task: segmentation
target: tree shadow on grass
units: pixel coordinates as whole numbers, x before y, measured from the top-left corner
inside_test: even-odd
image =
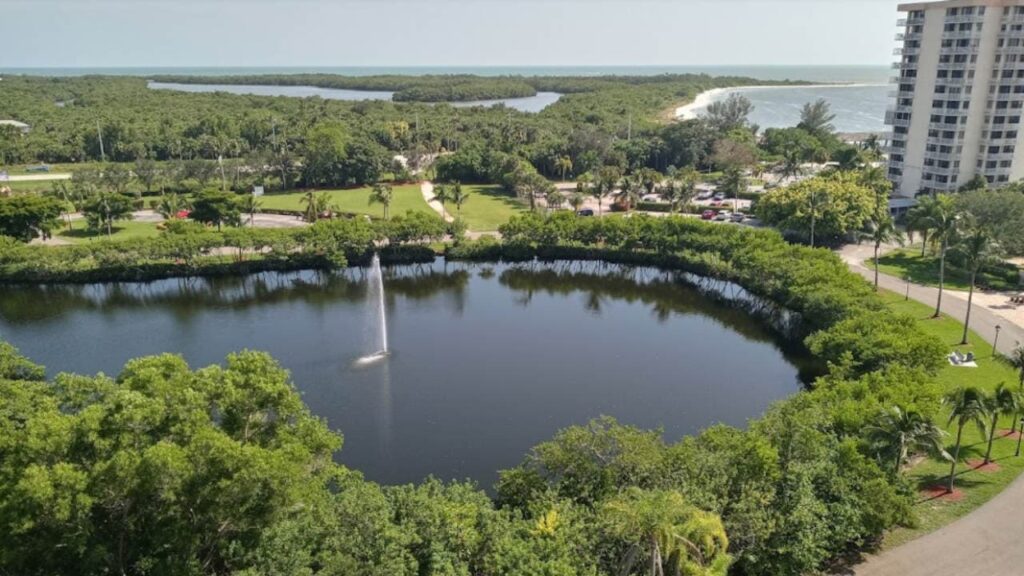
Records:
[[[59,237],[69,239],[76,239],[91,240],[106,239],[108,236],[105,230],[92,230],[82,227],[70,229],[65,229],[54,234],[54,237]],[[116,235],[120,232],[124,232],[127,228],[122,226],[120,227],[115,225],[111,228],[112,235]]]
[[[483,186],[473,190],[476,194],[499,201],[507,207],[514,209],[523,209],[527,206],[516,196],[506,191],[499,186]]]

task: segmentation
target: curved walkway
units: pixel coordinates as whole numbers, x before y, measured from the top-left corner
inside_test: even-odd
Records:
[[[421,184],[421,191],[424,201],[447,222],[451,222],[455,219],[451,215],[447,213],[442,204],[438,201],[434,199],[434,187],[432,183],[428,181],[423,181]]]
[[[1024,547],[1018,544],[1024,529],[1024,475],[1021,475],[999,494],[972,512],[944,527],[898,547],[868,558],[861,564],[853,567],[852,574],[859,576],[1006,576],[1024,573]],[[1024,342],[1024,328],[987,308],[974,304],[972,308],[971,327],[989,342],[993,341],[997,324],[1002,327],[997,346],[1002,353],[1010,352],[1016,341]],[[852,245],[842,249],[839,254],[851,269],[873,282],[874,271],[862,263],[872,255],[871,247]],[[955,318],[962,318],[968,309],[964,294],[946,290],[943,299],[943,311]],[[930,287],[911,285],[909,295],[915,300],[934,307],[938,290]],[[884,274],[879,274],[880,287],[902,294],[906,293],[907,285],[903,280]]]

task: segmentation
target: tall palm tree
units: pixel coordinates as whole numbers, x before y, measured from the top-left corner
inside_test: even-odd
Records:
[[[803,171],[802,164],[802,159],[800,150],[796,148],[791,148],[783,151],[782,160],[775,169],[783,181],[788,178],[794,178],[801,175]]]
[[[807,199],[807,206],[810,217],[810,233],[809,237],[810,247],[814,248],[815,242],[815,230],[818,214],[822,212],[828,205],[830,201],[827,194],[822,190],[812,190]]]
[[[1001,382],[987,399],[987,407],[991,415],[991,419],[984,465],[991,462],[991,451],[997,427],[998,416],[1010,416],[1013,421],[1011,431],[1016,432],[1016,419],[1021,409],[1022,401],[1020,393],[1009,388]]]
[[[187,202],[181,195],[174,193],[166,193],[161,196],[155,210],[165,219],[170,219],[177,218],[179,213],[188,208]]]
[[[945,265],[949,247],[954,240],[960,225],[960,213],[952,196],[946,195],[940,195],[934,211],[930,216],[929,223],[933,239],[939,243],[939,280],[937,304],[933,317],[938,318],[941,314],[941,306],[944,289]]]
[[[926,254],[927,246],[931,231],[932,215],[936,212],[939,201],[937,197],[931,196],[926,196],[918,199],[918,204],[908,211],[906,218],[906,227],[909,232],[916,232],[920,234],[922,238],[922,259]]]
[[[373,187],[369,200],[369,204],[380,203],[383,207],[383,216],[385,220],[389,220],[389,211],[390,205],[393,199],[393,189],[389,184],[383,183],[376,183]]]
[[[944,432],[937,427],[930,419],[913,410],[906,411],[897,406],[884,412],[875,423],[867,428],[867,436],[871,449],[875,454],[883,468],[891,466],[893,477],[899,476],[902,468],[912,454],[921,452],[940,455],[947,460],[952,458],[944,448],[943,443]]]
[[[728,539],[721,521],[716,515],[700,510],[686,502],[678,492],[665,490],[647,491],[632,487],[603,505],[601,512],[610,535],[628,543],[629,547],[621,563],[620,574],[630,574],[642,555],[646,556],[649,576],[666,576],[666,567],[673,576],[681,574],[699,574],[709,576],[726,576],[731,559],[727,553]]]
[[[461,183],[455,182],[451,188],[451,201],[457,206],[457,212],[461,212],[461,206],[469,199],[469,193],[463,189]]]
[[[452,193],[446,184],[439,184],[434,187],[433,193],[434,193],[433,199],[440,203],[442,208],[442,215],[446,214],[445,204],[452,200]]]
[[[874,280],[874,290],[879,291],[879,255],[882,244],[895,242],[901,245],[904,243],[904,237],[895,224],[886,207],[877,209],[874,216],[867,224],[867,228],[861,234],[861,238],[872,241],[873,245]]]
[[[978,274],[985,265],[997,261],[1001,250],[999,245],[985,227],[979,225],[975,222],[969,222],[966,232],[961,235],[953,249],[961,257],[969,272],[970,281],[967,307],[961,344],[967,344],[973,296]]]
[[[947,426],[957,422],[957,432],[954,451],[952,457],[950,473],[948,479],[947,492],[953,492],[956,468],[960,452],[963,430],[965,426],[972,423],[976,425],[982,437],[986,436],[986,420],[988,416],[988,408],[985,394],[975,387],[966,387],[955,390],[945,398],[945,402],[950,405],[951,410]]]
[[[598,169],[595,180],[595,187],[592,194],[598,201],[599,211],[599,216],[603,215],[603,200],[606,195],[612,194],[615,190],[619,181],[622,176],[621,170],[614,166],[603,166]]]
[[[560,171],[562,181],[565,181],[568,173],[572,171],[573,165],[571,158],[567,156],[559,156],[555,161],[555,165],[556,169]]]

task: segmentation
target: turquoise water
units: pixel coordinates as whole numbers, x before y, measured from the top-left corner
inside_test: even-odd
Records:
[[[885,132],[884,115],[887,106],[891,103],[888,93],[890,89],[888,84],[827,87],[744,88],[719,94],[714,100],[726,98],[732,92],[740,93],[751,101],[754,107],[749,120],[763,129],[795,126],[799,122],[801,109],[804,104],[822,98],[830,104],[831,110],[836,116],[832,123],[838,132]]]

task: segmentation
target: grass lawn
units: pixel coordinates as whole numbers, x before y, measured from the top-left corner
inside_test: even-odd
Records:
[[[925,257],[921,257],[921,248],[910,248],[898,249],[879,258],[879,268],[881,272],[903,279],[909,273],[915,283],[934,286],[938,285],[939,261],[930,251]],[[978,285],[1000,290],[1015,290],[1018,286],[1016,269],[1009,265],[1005,267],[983,271],[979,276]],[[946,272],[944,283],[947,288],[965,291],[969,289],[969,276],[960,270],[952,269],[947,259]],[[872,258],[863,262],[868,269],[873,269],[874,265]]]
[[[923,496],[918,499],[915,507],[919,522],[917,528],[899,528],[888,534],[883,543],[883,548],[891,548],[934,530],[973,510],[994,496],[1010,483],[1024,468],[1024,455],[1015,458],[1016,440],[997,436],[993,446],[993,457],[1000,469],[994,472],[973,470],[965,464],[966,459],[983,459],[987,442],[974,427],[965,427],[960,460],[957,469],[956,486],[965,492],[961,501],[929,500]],[[947,391],[963,386],[974,386],[984,390],[992,390],[1001,382],[1015,387],[1019,380],[1018,374],[1004,362],[992,358],[992,347],[972,330],[969,335],[969,346],[958,346],[962,333],[962,323],[947,316],[931,320],[932,307],[913,301],[904,301],[903,295],[883,291],[883,299],[896,310],[917,318],[922,329],[937,336],[953,350],[973,351],[977,359],[978,368],[945,366],[936,378]],[[907,471],[908,477],[919,490],[942,483],[944,478],[948,478],[949,462],[927,459]],[[951,454],[955,440],[955,426],[946,428],[948,412],[944,410],[940,414],[940,426],[948,431],[947,448]],[[999,419],[998,430],[1009,429],[1011,422],[1008,416]]]
[[[463,190],[469,193],[469,197],[458,212],[452,204],[446,205],[446,209],[450,215],[462,217],[471,231],[496,231],[500,225],[508,221],[512,216],[524,212],[526,208],[516,197],[505,192],[499,186],[491,185],[463,185]]]
[[[377,217],[383,217],[383,207],[379,204],[369,205],[369,199],[372,189],[366,187],[361,188],[342,190],[325,190],[316,192],[327,194],[331,199],[331,203],[337,206],[340,211],[361,214],[366,214]],[[394,186],[392,203],[389,211],[393,215],[403,214],[410,210],[431,213],[435,213],[424,200],[418,185]],[[302,211],[306,207],[301,201],[306,192],[292,192],[268,194],[262,198],[263,207],[267,209],[290,210]]]
[[[123,240],[154,237],[159,235],[160,231],[157,227],[157,223],[147,222],[120,221],[112,229],[111,240]],[[108,238],[105,232],[97,233],[87,230],[85,220],[73,221],[73,229],[69,230],[65,227],[54,233],[54,237],[74,243],[84,243],[97,240],[104,240]]]

